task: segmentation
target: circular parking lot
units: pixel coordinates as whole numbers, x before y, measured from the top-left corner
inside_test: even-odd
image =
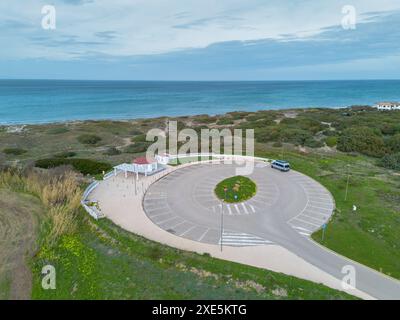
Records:
[[[212,244],[220,244],[232,246],[247,246],[278,243],[284,243],[288,240],[300,236],[307,237],[329,220],[334,208],[334,201],[330,194],[324,187],[314,180],[295,171],[283,172],[273,169],[267,164],[263,162],[256,162],[253,171],[248,177],[257,184],[257,194],[246,202],[227,204],[218,199],[214,193],[215,186],[221,181],[229,177],[236,176],[237,166],[233,164],[215,163],[208,163],[189,165],[174,171],[152,184],[147,191],[143,201],[143,205],[146,215],[159,227],[175,235],[192,240]]]

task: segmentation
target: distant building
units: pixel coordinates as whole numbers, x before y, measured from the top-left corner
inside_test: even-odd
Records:
[[[400,110],[400,102],[381,102],[375,105],[375,107],[379,110],[389,110],[387,111],[394,110]]]
[[[135,169],[135,172],[144,174],[145,175],[151,174],[157,171],[158,171],[158,164],[157,160],[153,159],[148,159],[145,157],[140,157],[133,160],[133,165]]]
[[[155,157],[156,161],[161,164],[167,165],[168,164],[170,160],[170,156],[169,155],[164,153],[165,154],[157,155]]]
[[[134,159],[132,163],[123,163],[114,167],[114,175],[116,175],[120,172],[124,172],[126,178],[128,177],[128,173],[134,173],[138,178],[138,174],[142,174],[146,176],[152,175],[165,169],[165,164],[161,163],[156,159],[149,159],[145,157],[141,157]]]

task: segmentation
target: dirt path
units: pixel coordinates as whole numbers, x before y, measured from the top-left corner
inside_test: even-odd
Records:
[[[0,189],[0,299],[30,299],[31,295],[32,277],[27,261],[34,251],[38,225],[37,218],[42,210],[39,200],[31,196],[19,193],[12,192],[4,189]]]

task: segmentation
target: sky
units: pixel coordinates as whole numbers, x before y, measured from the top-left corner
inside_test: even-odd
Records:
[[[392,0],[194,0],[20,0],[1,0],[0,5],[0,78],[51,79],[140,80],[283,80],[400,79],[400,0]],[[52,5],[55,10],[55,29],[42,28],[42,20],[48,17],[42,10],[44,5]]]

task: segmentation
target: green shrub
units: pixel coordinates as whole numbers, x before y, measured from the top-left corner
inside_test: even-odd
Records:
[[[146,134],[142,134],[138,135],[134,137],[131,138],[131,141],[134,142],[146,142]]]
[[[102,139],[101,137],[91,134],[82,134],[84,135],[80,135],[77,139],[80,143],[88,145],[94,145],[101,141]]]
[[[70,151],[66,151],[58,153],[53,157],[58,158],[68,158],[76,156],[76,152]]]
[[[394,153],[399,152],[400,152],[400,134],[397,134],[391,137],[386,141],[386,145],[390,151]]]
[[[306,146],[312,148],[319,148],[324,146],[324,143],[320,141],[313,139],[315,138],[311,138],[304,141],[304,146]]]
[[[282,141],[282,137],[281,133],[282,131],[280,127],[278,126],[270,126],[272,127],[259,128],[255,129],[255,137],[257,141],[261,143],[265,143],[273,141]]]
[[[384,167],[390,169],[400,171],[400,152],[398,152],[398,153],[386,155],[379,161],[379,164]]]
[[[325,144],[326,142],[327,146],[331,147],[335,147],[337,144],[338,138],[335,136],[330,136],[325,139]]]
[[[292,128],[287,128],[287,129],[281,131],[282,141],[295,144],[295,145],[299,145],[304,146],[307,141],[309,141],[313,140],[313,135],[312,137],[311,133],[305,130]]]
[[[19,155],[23,154],[27,152],[27,150],[20,148],[5,148],[4,150],[3,148],[3,153],[11,155]]]
[[[56,167],[64,165],[70,165],[76,170],[83,174],[87,174],[94,175],[111,170],[113,168],[110,164],[93,160],[87,159],[83,159],[75,158],[77,159],[57,158],[50,158],[46,159],[42,159],[35,162],[35,166],[41,168],[47,169]]]
[[[229,125],[234,124],[234,121],[232,119],[228,118],[220,118],[217,122],[216,124],[219,125]]]
[[[270,119],[260,119],[256,121],[247,121],[240,124],[239,128],[244,129],[250,129],[263,128],[274,125],[274,121]]]
[[[121,154],[121,151],[119,150],[115,147],[109,147],[109,149],[108,147],[104,153],[106,155],[112,156]]]
[[[51,128],[46,132],[49,134],[60,134],[65,133],[69,131],[69,129],[65,127],[53,127],[55,128]]]
[[[203,116],[200,116],[193,119],[193,122],[198,123],[206,123],[208,124],[213,123],[217,121],[216,117],[211,117],[207,115]]]
[[[134,136],[139,135],[144,133],[142,131],[137,129],[134,129],[130,131],[129,134]]]
[[[124,149],[124,152],[127,153],[139,153],[146,152],[148,147],[153,143],[150,142],[136,142],[133,144],[131,144]]]
[[[233,120],[239,120],[243,119],[250,114],[250,112],[242,111],[235,111],[237,112],[232,112],[226,113],[231,116]]]
[[[344,130],[341,136],[339,137],[337,146],[338,150],[345,152],[358,152],[369,156],[380,157],[384,155],[386,151],[383,138],[378,131],[367,127],[352,127]]]
[[[330,136],[335,136],[337,135],[337,131],[335,130],[326,129],[327,130],[323,130],[322,134],[323,132],[324,135],[329,137]]]

